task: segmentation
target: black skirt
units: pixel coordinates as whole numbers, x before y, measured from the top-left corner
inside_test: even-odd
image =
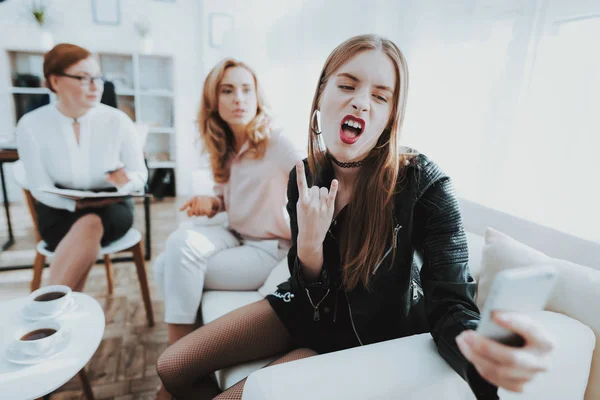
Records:
[[[323,354],[355,347],[360,345],[352,325],[347,301],[343,290],[332,290],[328,293],[319,289],[310,289],[311,301],[306,292],[296,293],[291,291],[289,281],[279,285],[278,290],[266,297],[272,307],[292,337],[293,346],[297,348],[308,348],[318,353]],[[317,310],[310,303],[317,305],[323,299]]]
[[[102,222],[104,232],[101,241],[101,245],[104,246],[124,236],[133,225],[134,205],[133,200],[130,198],[121,202],[112,204],[99,208],[93,208],[71,211],[53,208],[36,201],[36,208],[39,232],[42,238],[47,244],[46,248],[53,252],[60,242],[66,235],[75,222],[84,215],[91,214],[95,214],[99,216]]]

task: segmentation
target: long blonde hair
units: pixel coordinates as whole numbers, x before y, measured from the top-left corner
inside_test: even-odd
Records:
[[[395,188],[403,173],[405,163],[412,155],[404,155],[399,152],[398,141],[404,118],[408,87],[408,72],[406,60],[398,47],[391,41],[377,35],[359,35],[349,39],[334,49],[325,62],[314,96],[310,116],[318,108],[322,93],[330,77],[345,63],[360,52],[370,50],[382,51],[389,56],[395,67],[396,81],[390,118],[374,149],[369,153],[359,173],[354,190],[341,231],[340,248],[344,284],[347,289],[354,289],[360,281],[367,289],[372,270],[383,256],[390,238],[392,237]],[[320,181],[319,175],[332,168],[331,162],[319,144],[319,138],[309,126],[309,136],[308,157],[311,174]]]
[[[236,145],[234,133],[229,126],[219,115],[218,106],[219,86],[227,69],[235,67],[243,67],[252,74],[256,88],[257,104],[256,116],[246,127],[249,147],[248,151],[257,159],[263,158],[270,133],[270,123],[271,119],[268,113],[265,97],[259,84],[255,73],[249,66],[242,62],[231,58],[225,58],[213,68],[205,79],[200,109],[198,116],[199,130],[204,149],[209,155],[211,169],[216,183],[224,183],[229,180],[230,172],[230,160],[235,154]]]

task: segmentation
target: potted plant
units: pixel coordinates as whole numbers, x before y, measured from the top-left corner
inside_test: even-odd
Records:
[[[30,0],[27,9],[28,13],[34,20],[37,23],[41,30],[41,35],[40,39],[41,45],[44,50],[48,50],[53,47],[54,42],[52,34],[48,31],[47,27],[48,21],[47,22],[48,6],[46,0]]]

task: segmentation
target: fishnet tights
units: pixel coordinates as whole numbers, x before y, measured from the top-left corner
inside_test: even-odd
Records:
[[[219,394],[218,388],[208,375],[217,370],[244,362],[280,354],[290,349],[291,343],[290,335],[266,300],[262,300],[233,311],[200,328],[176,342],[162,353],[157,362],[157,371],[167,390],[179,400],[190,399],[210,399]],[[285,362],[314,355],[312,351],[300,348],[277,360],[273,364]],[[245,379],[220,395],[217,399],[240,399]]]

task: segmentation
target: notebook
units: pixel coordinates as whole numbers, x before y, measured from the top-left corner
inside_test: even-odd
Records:
[[[92,199],[105,199],[116,198],[139,197],[143,197],[145,193],[141,192],[124,193],[119,192],[114,188],[106,188],[98,189],[82,190],[59,188],[47,188],[42,190],[44,192],[75,200]]]

